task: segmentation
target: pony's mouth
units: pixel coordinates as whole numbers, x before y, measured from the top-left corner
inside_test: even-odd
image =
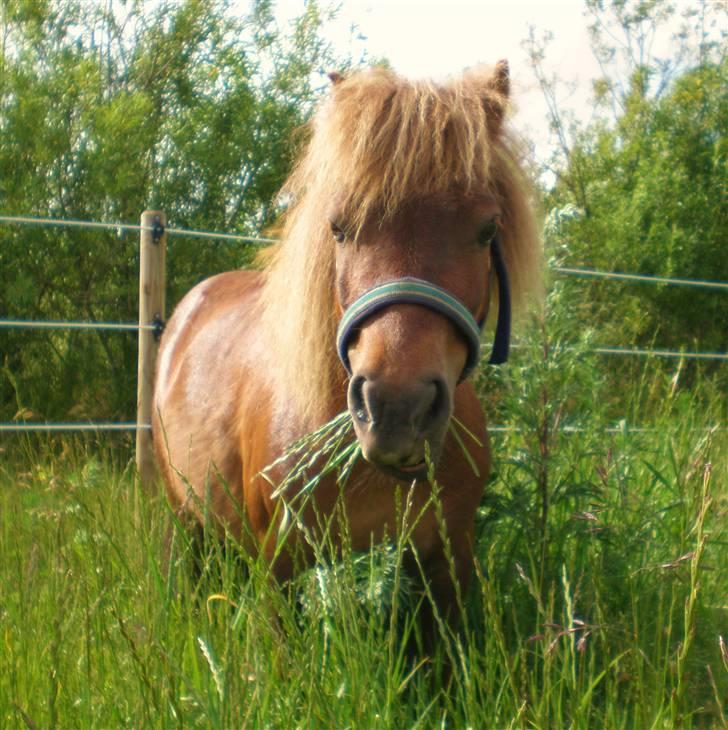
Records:
[[[385,474],[406,482],[426,480],[431,464],[436,463],[442,451],[452,408],[452,384],[443,377],[432,375],[413,377],[407,383],[391,382],[385,378],[358,374],[350,380],[347,397],[354,432],[359,443],[363,459]]]
[[[424,460],[418,463],[410,465],[395,465],[379,463],[372,461],[369,462],[382,472],[399,480],[404,481],[409,483],[415,480],[421,481],[426,479],[428,474],[428,470],[426,462]]]

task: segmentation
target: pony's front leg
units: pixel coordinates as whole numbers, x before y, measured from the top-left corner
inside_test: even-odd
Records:
[[[441,545],[424,560],[418,560],[419,579],[424,583],[425,596],[420,609],[419,618],[423,647],[427,653],[431,653],[437,645],[451,633],[456,631],[461,621],[465,598],[472,575],[473,567],[472,532],[449,538],[447,545]]]
[[[297,528],[290,526],[286,527],[285,523],[275,514],[266,533],[259,538],[264,558],[269,567],[269,574],[271,579],[282,588],[286,588],[294,577],[312,565],[314,561],[313,549],[305,537]]]

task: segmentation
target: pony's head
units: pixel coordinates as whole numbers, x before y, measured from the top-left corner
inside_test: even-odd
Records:
[[[278,335],[278,346],[290,359],[284,375],[293,405],[319,419],[344,390],[365,459],[403,479],[423,475],[426,442],[435,460],[441,449],[453,408],[455,389],[478,361],[479,331],[486,319],[497,280],[492,274],[497,264],[503,317],[505,271],[516,299],[527,288],[537,269],[538,247],[526,187],[503,126],[509,94],[508,66],[502,61],[492,71],[475,70],[445,85],[406,81],[381,68],[346,77],[333,76],[332,93],[315,118],[309,147],[286,187],[295,202],[264,291],[265,317],[280,317],[284,308],[296,340]]]

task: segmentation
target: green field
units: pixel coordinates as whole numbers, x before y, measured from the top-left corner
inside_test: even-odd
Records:
[[[174,523],[161,495],[142,495],[135,488],[128,447],[103,448],[89,440],[36,441],[5,437],[0,480],[0,727],[410,728],[450,727],[627,728],[726,727],[728,686],[728,548],[727,433],[709,428],[723,416],[724,398],[707,381],[683,392],[676,373],[647,379],[648,365],[634,394],[635,409],[650,405],[649,431],[608,430],[608,403],[594,387],[594,365],[554,349],[546,363],[520,358],[485,400],[495,403],[502,423],[514,429],[493,434],[495,466],[478,519],[478,574],[464,602],[462,629],[457,636],[443,636],[438,656],[411,658],[403,651],[416,601],[399,569],[403,545],[384,546],[364,555],[346,553],[340,563],[308,572],[287,595],[269,584],[264,567],[239,553],[234,542],[207,541],[203,574],[197,578],[184,532],[176,531],[170,562],[163,560],[166,536]],[[452,666],[451,683],[443,688],[436,667],[445,660]]]
[[[407,540],[329,559],[327,545],[314,546],[322,561],[284,590],[272,584],[266,566],[243,554],[234,540],[207,535],[200,554],[172,516],[160,488],[142,494],[135,480],[133,442],[128,436],[32,436],[0,432],[0,728],[353,728],[540,728],[728,728],[728,331],[726,327],[728,102],[727,3],[713,0],[584,0],[582,21],[602,72],[589,82],[590,110],[570,111],[583,58],[571,56],[552,67],[551,30],[535,27],[512,54],[517,106],[527,72],[547,101],[551,151],[525,139],[526,166],[540,184],[533,201],[543,214],[545,298],[505,368],[483,366],[474,378],[490,423],[494,464],[478,514],[474,582],[460,603],[461,629],[443,633],[433,656],[409,653],[422,600],[401,568]],[[0,0],[0,324],[0,422],[125,421],[136,408],[137,341],[117,332],[71,328],[29,331],[16,321],[122,323],[138,320],[139,247],[130,225],[144,209],[161,209],[174,229],[276,237],[292,191],[278,195],[306,138],[302,128],[330,85],[323,72],[379,64],[357,40],[343,58],[332,41],[334,10],[329,3],[301,2],[299,18],[281,26],[275,0]],[[251,245],[178,235],[169,241],[166,277],[169,306],[205,276],[261,262]],[[487,3],[473,3],[473,15],[505,20]],[[493,124],[490,85],[482,90],[489,129]],[[594,355],[595,348],[626,348],[620,355]],[[84,231],[79,220],[107,226]]]

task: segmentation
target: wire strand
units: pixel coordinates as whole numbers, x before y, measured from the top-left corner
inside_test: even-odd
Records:
[[[666,350],[652,350],[637,348],[613,347],[595,347],[594,351],[600,354],[613,355],[625,355],[650,356],[670,358],[698,359],[715,360],[728,360],[728,353],[704,352],[686,352]]]
[[[630,426],[626,424],[625,425],[608,427],[601,429],[603,432],[612,434],[647,433],[653,433],[663,429],[651,427]],[[497,425],[493,426],[487,426],[488,432],[497,433],[520,433],[527,430],[517,426]],[[598,430],[592,428],[575,426],[562,426],[557,429],[561,433],[572,434],[584,433],[589,431]],[[726,426],[717,424],[705,427],[689,428],[688,431],[708,432],[723,431],[728,430]],[[673,430],[680,428],[679,424],[675,426]]]
[[[167,228],[166,232],[170,235],[220,240],[228,240],[237,241],[259,245],[267,245],[277,243],[278,239],[230,234],[174,228]]]
[[[722,282],[671,277],[665,277],[654,275],[601,271],[588,268],[552,266],[552,270],[557,273],[588,278],[614,279],[647,283],[686,286],[728,291],[728,282]],[[154,231],[152,227],[135,224],[53,219],[27,216],[0,216],[0,223],[24,225],[41,225],[61,227],[81,227],[114,230],[118,232],[131,231]],[[268,245],[276,243],[278,239],[263,237],[166,227],[167,235],[195,238],[235,241],[260,245]]]
[[[0,432],[56,432],[79,431],[124,431],[151,430],[151,424],[140,424],[132,422],[124,423],[102,422],[51,423],[47,422],[22,422],[14,423],[0,423]]]
[[[136,224],[104,222],[46,218],[40,218],[25,216],[0,216],[0,223],[23,225],[33,225],[53,227],[63,227],[113,230],[117,232],[134,231],[154,231],[152,227]]]
[[[0,328],[7,329],[40,329],[44,330],[57,329],[80,329],[103,330],[129,331],[146,330],[156,330],[158,327],[152,324],[148,325],[142,325],[131,323],[89,322],[61,321],[36,321],[24,320],[0,319]]]
[[[704,288],[728,291],[728,283],[711,281],[664,277],[655,275],[648,275],[601,271],[593,269],[570,267],[551,266],[552,270],[558,273],[587,278],[615,279],[640,282],[645,283],[675,285]]]
[[[554,266],[553,270],[557,273],[580,277],[625,280],[647,283],[689,286],[728,291],[728,283],[602,271],[583,268]],[[0,432],[12,432],[131,431],[151,429],[151,424],[94,422],[82,423],[0,423]],[[124,323],[57,321],[34,321],[6,319],[0,321],[0,328],[51,329],[86,329],[128,331],[141,330],[156,330],[158,326]],[[53,219],[24,216],[0,216],[0,223],[23,225],[41,225],[53,227],[68,227],[113,230],[120,234],[126,231],[155,231],[152,227],[135,224]],[[693,359],[705,359],[728,360],[728,353],[681,352],[677,351],[616,347],[595,347],[594,352],[610,355],[633,355]],[[274,244],[277,239],[167,227],[166,234],[173,236],[190,237],[241,242],[262,245]],[[625,426],[605,428],[606,433],[648,432],[656,429]],[[501,433],[522,430],[517,427],[507,426],[491,426],[489,430],[495,433]],[[586,429],[566,426],[560,429],[567,433],[578,433]],[[723,430],[723,427],[716,426],[705,430]]]
[[[151,424],[95,422],[72,422],[66,423],[32,422],[0,423],[0,432],[47,432],[98,431],[124,431],[151,430]],[[625,424],[621,426],[605,427],[603,431],[610,434],[627,433],[650,433],[660,430],[654,427],[629,426]],[[490,425],[487,430],[492,433],[519,433],[525,430],[517,426],[499,425]],[[558,430],[564,433],[583,433],[593,429],[575,426],[562,426]],[[692,431],[724,431],[727,427],[717,424],[712,426],[688,429]],[[677,424],[674,428],[680,428]]]
[[[140,231],[154,232],[155,228],[138,224],[103,222],[96,222],[77,220],[68,220],[28,217],[29,216],[0,216],[0,223],[23,225],[36,225],[54,227],[68,227],[113,230],[120,234],[129,231],[142,232]],[[237,241],[259,245],[266,245],[277,242],[275,239],[260,237],[195,230],[182,229],[173,227],[165,227],[167,235],[187,237]]]
[[[596,346],[588,349],[598,354],[613,355],[638,356],[695,359],[718,360],[728,360],[728,353],[679,351],[660,349],[653,350],[640,348],[615,346]],[[524,349],[529,346],[522,342],[518,342],[510,345],[510,349],[515,350]],[[567,346],[563,349],[572,350],[577,349],[573,346]]]
[[[43,330],[62,329],[115,330],[119,331],[158,330],[158,326],[153,324],[145,325],[130,323],[55,321],[39,321],[0,319],[0,329],[39,329]],[[658,349],[654,350],[616,346],[612,347],[593,347],[593,351],[599,354],[614,355],[628,355],[691,359],[728,360],[728,353],[704,352],[687,352]],[[525,346],[521,343],[513,343],[511,349],[520,349]]]

